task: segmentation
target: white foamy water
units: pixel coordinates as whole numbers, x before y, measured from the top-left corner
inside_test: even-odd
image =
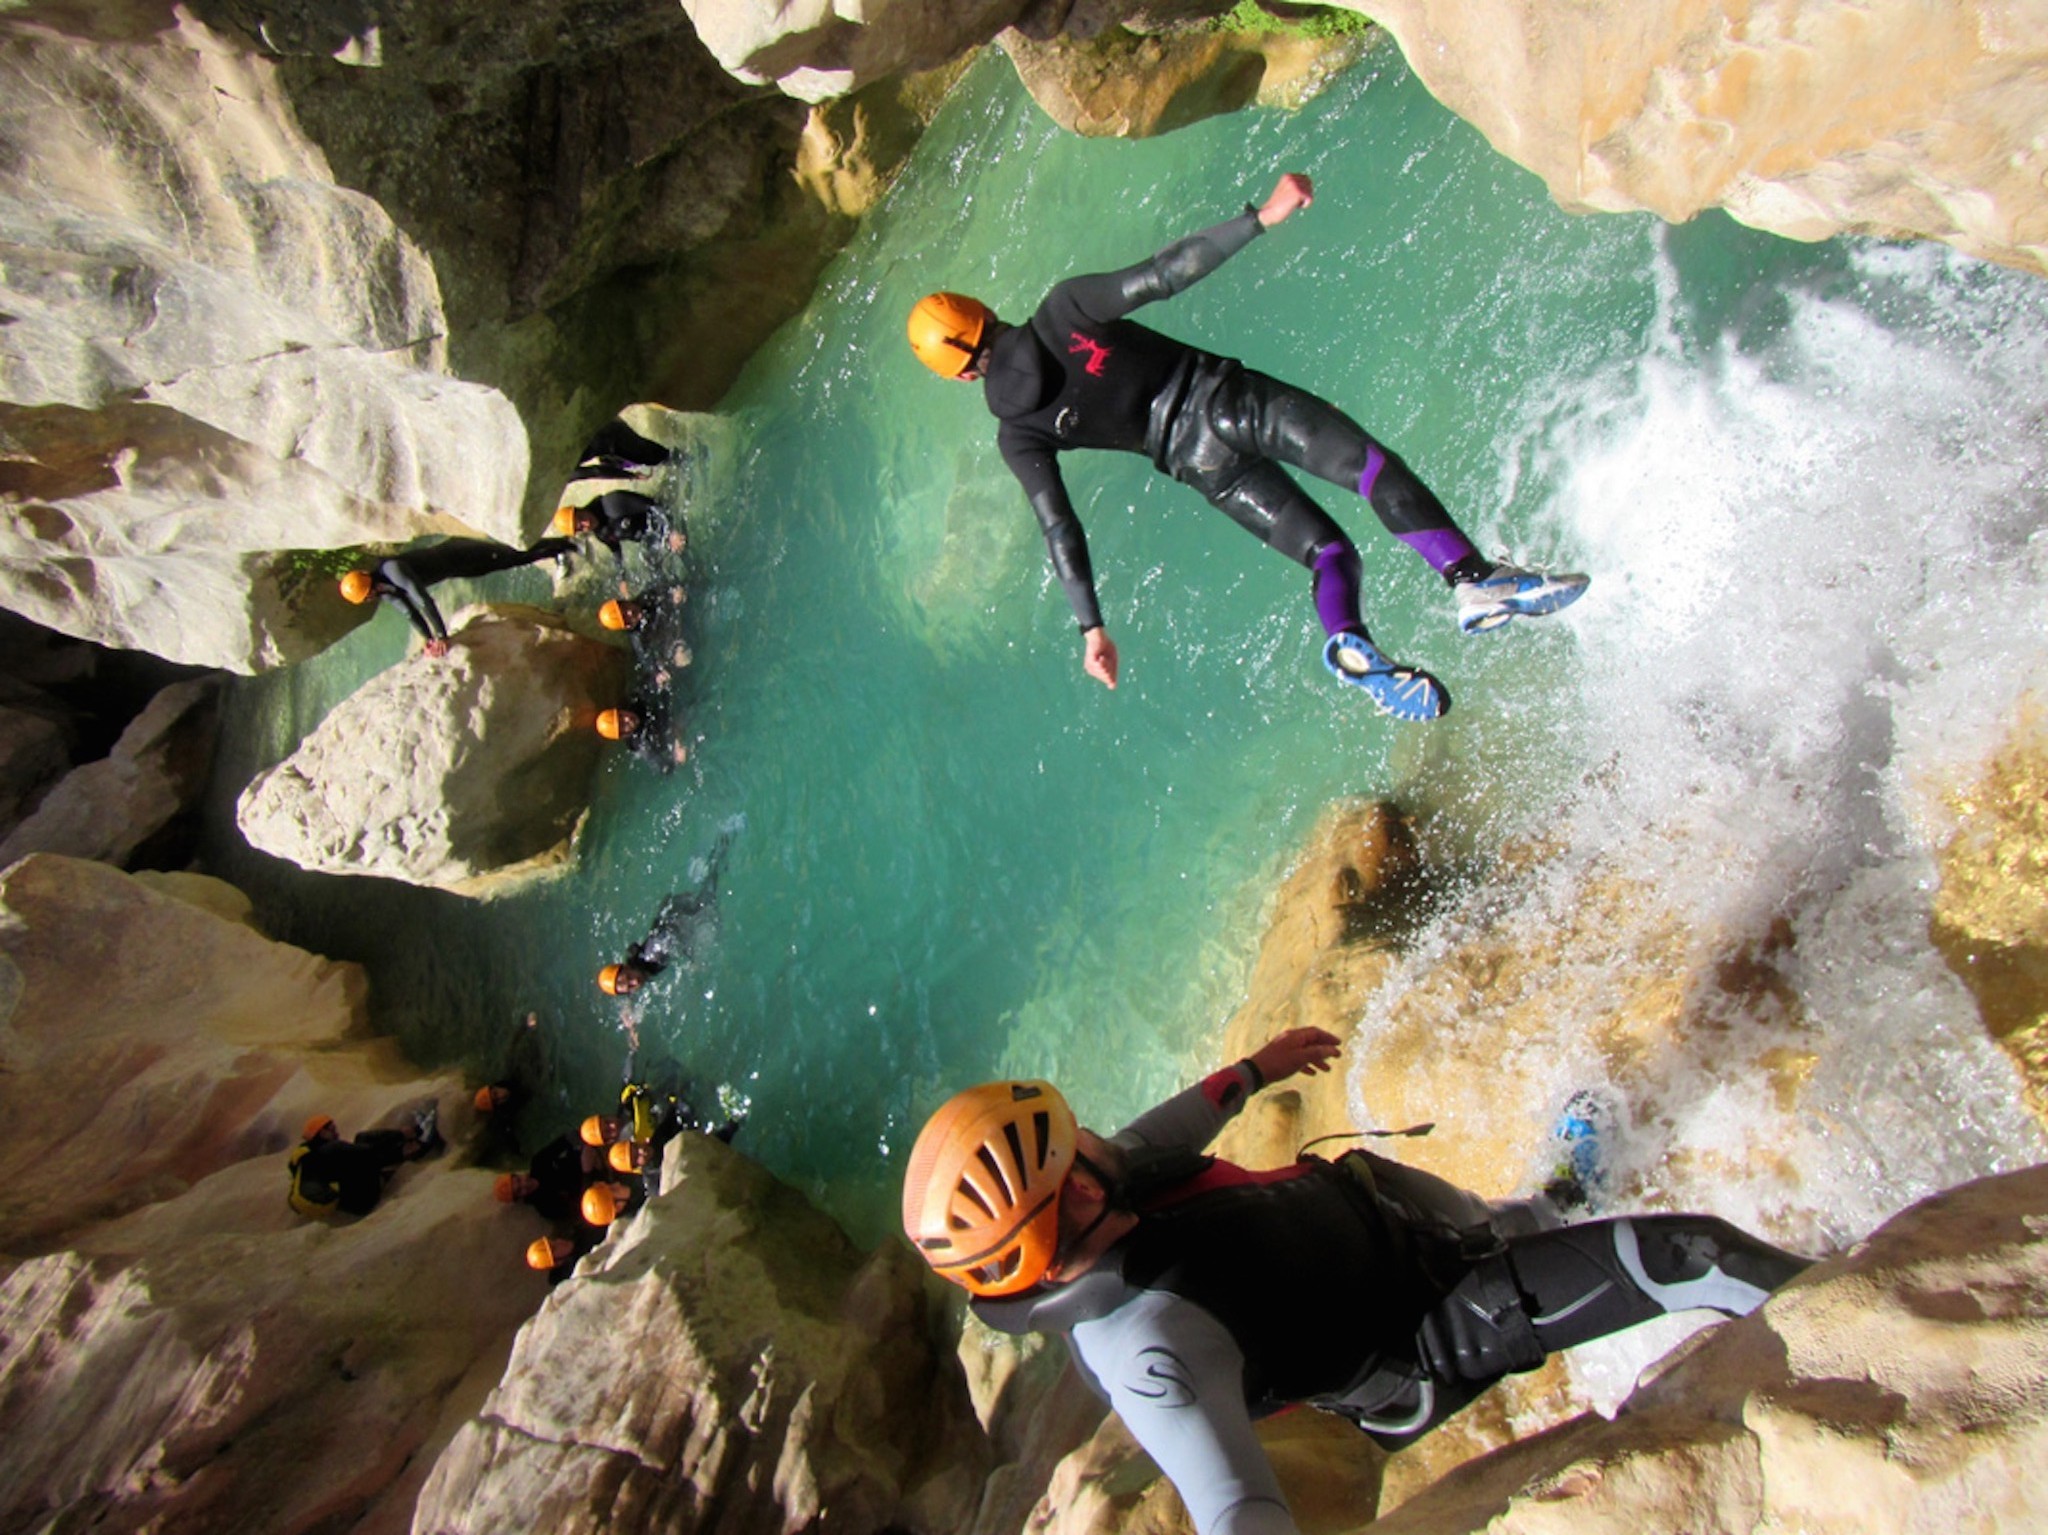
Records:
[[[1938,250],[1855,245],[1830,291],[1788,290],[1775,332],[1686,344],[1671,268],[1660,269],[1659,324],[1644,355],[1560,386],[1528,422],[1515,476],[1549,488],[1545,533],[1596,577],[1589,596],[1564,621],[1576,637],[1577,717],[1549,741],[1582,786],[1509,830],[1563,835],[1565,851],[1523,892],[1479,896],[1440,922],[1369,1007],[1354,1064],[1361,1082],[1399,998],[1480,924],[1538,951],[1597,877],[1640,890],[1601,954],[1532,995],[1490,1000],[1460,1025],[1504,1038],[1532,1122],[1545,1121],[1572,1090],[1608,1077],[1588,1032],[1644,983],[1625,968],[1677,919],[1696,941],[1676,979],[1746,939],[1769,961],[1775,984],[1727,996],[1706,973],[1691,1026],[1609,1086],[1626,1104],[1627,1125],[1610,1154],[1621,1209],[1708,1209],[1805,1251],[1836,1251],[1914,1200],[1963,1180],[2048,1157],[2048,1140],[2021,1105],[2019,1079],[1928,936],[1945,825],[1938,796],[1994,748],[2024,694],[2041,686],[2048,649],[2048,434],[2043,433],[2048,286]],[[1690,1324],[1672,1321],[1576,1353],[1575,1374],[1591,1400],[1609,1409]]]

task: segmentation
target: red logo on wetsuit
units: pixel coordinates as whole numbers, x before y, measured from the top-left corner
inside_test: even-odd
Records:
[[[1112,353],[1111,349],[1077,332],[1070,332],[1073,343],[1069,348],[1070,355],[1088,353],[1088,360],[1083,367],[1090,376],[1100,377],[1104,376],[1106,364]]]

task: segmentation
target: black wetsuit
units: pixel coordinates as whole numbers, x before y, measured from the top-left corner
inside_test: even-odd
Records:
[[[703,876],[695,888],[666,896],[645,937],[628,948],[624,963],[651,976],[661,973],[671,963],[688,958],[702,941],[706,927],[715,920],[713,911],[723,859],[730,844],[730,832],[722,834],[707,857]]]
[[[1440,502],[1400,459],[1334,406],[1304,391],[1124,319],[1132,310],[1182,292],[1248,244],[1263,228],[1249,207],[1239,217],[1183,238],[1146,261],[1120,271],[1075,276],[1052,288],[1026,325],[1007,328],[993,341],[984,372],[988,407],[999,420],[998,447],[1031,503],[1076,621],[1084,631],[1102,624],[1085,537],[1059,472],[1057,454],[1081,448],[1143,453],[1273,548],[1316,572],[1318,609],[1328,630],[1357,625],[1358,554],[1346,534],[1279,466],[1286,463],[1368,498],[1385,526],[1447,575],[1477,557]]]
[[[381,600],[398,608],[425,640],[447,639],[445,623],[427,589],[446,580],[474,578],[500,570],[515,568],[573,552],[576,546],[570,538],[547,538],[524,550],[484,540],[452,538],[383,560],[372,569],[372,590]]]
[[[581,1195],[588,1182],[596,1175],[584,1171],[582,1142],[567,1136],[561,1136],[543,1146],[530,1161],[528,1172],[541,1186],[525,1201],[551,1222],[571,1222],[579,1216]]]
[[[660,773],[669,773],[678,765],[675,752],[676,740],[672,715],[667,692],[658,692],[631,698],[621,707],[639,718],[638,728],[630,735],[623,737],[619,744]]]
[[[1504,1213],[1436,1177],[1366,1153],[1254,1172],[1198,1153],[1259,1085],[1254,1070],[1241,1062],[1147,1112],[1112,1138],[1127,1163],[1118,1198],[1139,1220],[1087,1273],[1001,1301],[975,1300],[976,1315],[1000,1330],[1061,1332],[1086,1376],[1178,1489],[1200,1535],[1295,1535],[1295,1527],[1251,1421],[1286,1404],[1303,1401],[1348,1418],[1391,1449],[1411,1442],[1507,1374],[1535,1368],[1548,1354],[1677,1310],[1702,1307],[1743,1315],[1807,1265],[1709,1216],[1638,1215],[1541,1230],[1524,1209],[1520,1232],[1509,1236]]]
[[[652,498],[635,491],[617,490],[600,495],[577,510],[579,519],[586,515],[595,519],[595,526],[587,531],[611,551],[615,558],[623,562],[623,543],[627,540],[641,541],[661,534],[667,525],[659,506]]]
[[[569,477],[570,482],[595,478],[615,478],[666,463],[671,455],[669,449],[636,432],[621,419],[615,419],[597,431],[579,454],[578,467]]]
[[[362,1131],[352,1142],[334,1139],[305,1143],[305,1154],[295,1165],[303,1186],[323,1185],[333,1191],[338,1210],[348,1215],[367,1215],[379,1203],[387,1176],[405,1160],[405,1139],[399,1131]]]
[[[683,637],[683,604],[676,598],[683,589],[679,586],[657,586],[634,596],[631,600],[642,614],[639,625],[626,631],[628,643],[634,657],[636,678],[652,679],[657,672],[667,672],[689,664],[690,656]]]

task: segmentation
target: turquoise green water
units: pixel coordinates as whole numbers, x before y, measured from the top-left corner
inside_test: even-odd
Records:
[[[977,66],[811,305],[750,366],[688,494],[694,663],[678,690],[693,757],[668,780],[615,760],[603,770],[580,866],[562,881],[486,906],[370,882],[303,878],[224,844],[223,870],[259,891],[281,937],[371,965],[377,1018],[421,1058],[486,1071],[516,1017],[541,1014],[558,1081],[532,1128],[556,1128],[610,1096],[636,1037],[642,1069],[662,1060],[749,1108],[742,1145],[872,1235],[885,1226],[893,1171],[924,1112],[954,1085],[1005,1072],[1057,1077],[1099,1123],[1139,1109],[1199,1067],[1246,980],[1265,896],[1324,803],[1344,793],[1392,794],[1424,810],[1432,850],[1461,859],[1528,825],[1601,764],[1642,785],[1640,813],[1584,832],[1627,843],[1702,789],[1639,750],[1722,703],[1707,655],[1645,647],[1669,668],[1630,672],[1662,712],[1588,681],[1590,654],[1625,670],[1637,636],[1685,625],[1718,574],[1661,579],[1670,551],[1743,549],[1744,528],[1796,504],[1753,555],[1772,581],[1729,612],[1746,626],[1806,611],[1783,552],[1828,514],[1870,505],[1854,477],[1871,471],[1852,430],[1817,469],[1813,443],[1741,415],[1760,401],[1809,399],[1881,436],[1901,358],[1941,360],[1967,420],[2022,406],[2005,374],[2035,351],[2041,305],[2022,292],[2024,333],[1982,341],[2023,280],[1949,260],[1844,243],[1796,247],[1709,217],[1675,230],[1638,216],[1575,220],[1440,108],[1385,49],[1299,114],[1247,113],[1144,144],[1076,141],[1043,121],[999,58]],[[1427,731],[1385,724],[1322,674],[1305,576],[1136,458],[1067,458],[1125,675],[1114,695],[1081,676],[1078,644],[1027,507],[998,459],[979,392],[931,380],[903,347],[902,315],[930,287],[964,288],[1019,316],[1061,275],[1122,265],[1263,195],[1283,169],[1315,177],[1316,205],[1147,320],[1342,402],[1428,477],[1483,548],[1595,571],[1595,592],[1569,620],[1471,641],[1456,635],[1444,588],[1342,495],[1318,490],[1367,553],[1367,603],[1382,644],[1445,677],[1455,713]],[[398,618],[386,615],[314,663],[238,690],[226,794],[405,646]],[[590,982],[727,824],[736,826],[714,937],[689,971],[663,977],[627,1016]],[[2038,465],[1976,499],[2008,509],[2006,575],[2041,521]],[[1891,475],[1867,537],[1894,540],[1926,515]],[[1733,805],[1775,770],[1769,738],[1711,786]],[[548,601],[544,575],[496,580],[492,596]],[[1865,688],[1885,659],[1843,661],[1840,690]],[[570,598],[592,606],[602,594],[588,572]]]

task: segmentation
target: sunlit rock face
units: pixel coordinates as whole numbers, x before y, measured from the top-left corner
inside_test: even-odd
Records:
[[[345,630],[353,617],[318,599],[300,609],[301,574],[279,553],[456,530],[516,541],[527,444],[517,414],[497,392],[448,377],[440,296],[431,264],[373,201],[335,184],[322,155],[299,132],[270,67],[181,12],[134,4],[45,19],[17,11],[0,24],[0,310],[0,523],[0,603],[58,631],[180,660],[251,671],[307,655]]]
[[[901,1242],[865,1256],[806,1199],[718,1141],[688,1133],[669,1145],[660,1195],[610,1235],[519,1334],[504,1379],[455,1437],[426,1482],[413,1527],[417,1535],[494,1535],[507,1530],[545,1530],[564,1535],[692,1530],[721,1535],[959,1531],[971,1514],[989,1456],[958,1369],[928,1333],[924,1268]]]
[[[1941,883],[1934,914],[1933,937],[1948,963],[1976,998],[1988,1029],[2022,1071],[2029,1107],[2048,1126],[2048,722],[2036,701],[2016,721],[2007,740],[1976,781],[1946,796],[1957,826],[1943,853]]]
[[[625,666],[623,651],[577,634],[555,616],[526,607],[485,607],[451,625],[451,649],[440,659],[419,651],[375,677],[329,714],[289,758],[252,781],[237,803],[237,823],[252,846],[320,872],[376,875],[468,894],[486,894],[564,863],[585,809],[602,740],[593,729],[597,711],[621,701]]]
[[[1884,0],[1860,6],[1813,0],[1737,5],[1657,0],[1565,7],[1524,5],[1511,0],[1379,0],[1363,9],[1395,35],[1413,69],[1447,106],[1479,127],[1498,150],[1537,173],[1566,208],[1600,211],[1647,210],[1676,221],[1716,206],[1757,227],[1804,240],[1848,232],[1938,239],[1973,255],[2048,273],[2048,143],[2038,128],[2048,117],[2048,39],[2037,8],[2001,0]]]
[[[1086,41],[1060,37],[1038,42],[1012,28],[998,39],[1032,98],[1047,115],[1067,130],[1089,137],[1149,137],[1252,105],[1294,106],[1311,97],[1321,85],[1364,54],[1367,37],[1354,33],[1325,39],[1207,29],[1140,35],[1117,27]]]
[[[430,1457],[451,1429],[450,1400],[467,1405],[499,1371],[512,1330],[545,1289],[519,1259],[535,1222],[491,1199],[490,1175],[447,1154],[403,1169],[369,1217],[333,1226],[297,1217],[286,1205],[286,1153],[310,1112],[327,1111],[351,1134],[404,1102],[435,1095],[459,1121],[467,1101],[456,1079],[419,1077],[386,1044],[365,1037],[362,972],[264,937],[247,924],[247,902],[229,886],[196,875],[130,876],[94,863],[40,854],[0,874],[0,1520],[14,1528],[402,1531]]]

